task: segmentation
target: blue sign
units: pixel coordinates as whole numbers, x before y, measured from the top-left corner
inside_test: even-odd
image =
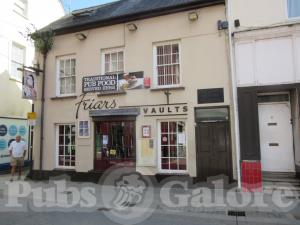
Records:
[[[26,127],[22,125],[22,126],[19,127],[19,133],[21,136],[25,136],[25,135],[27,131]]]
[[[0,151],[2,151],[6,149],[7,147],[7,141],[4,139],[0,139]]]
[[[9,132],[10,136],[16,136],[18,131],[17,126],[15,125],[11,125],[9,128]]]
[[[2,124],[1,126],[0,124],[0,136],[5,136],[7,133],[7,126]]]

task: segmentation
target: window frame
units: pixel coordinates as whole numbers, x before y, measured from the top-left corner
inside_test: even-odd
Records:
[[[171,88],[178,87],[182,86],[182,71],[181,48],[181,44],[180,40],[176,40],[172,41],[158,42],[153,44],[153,81],[152,83],[154,88]],[[178,44],[179,63],[179,80],[178,84],[166,85],[158,85],[158,75],[157,66],[158,68],[157,61],[157,47],[162,46],[168,45],[172,45],[174,44]]]
[[[109,74],[121,74],[125,72],[125,52],[124,47],[117,47],[115,48],[101,49],[101,65],[101,71],[102,75]],[[123,71],[115,71],[105,72],[105,55],[108,54],[118,53],[119,52],[123,52]]]
[[[71,55],[57,56],[56,59],[56,96],[61,97],[75,96],[76,95],[77,87],[76,89],[77,81],[77,62],[76,55],[74,54],[69,54]],[[60,60],[73,60],[71,59],[75,59],[75,76],[74,74],[75,80],[75,88],[74,93],[61,94],[60,87],[61,89],[60,74]],[[69,76],[72,77],[74,76]]]
[[[76,135],[76,124],[74,123],[57,123],[59,124],[55,124],[56,139],[55,146],[56,151],[55,158],[56,168],[61,169],[75,169],[76,165],[76,152],[77,148]],[[75,146],[74,144],[75,150],[75,156],[74,154],[75,160],[75,165],[73,166],[63,166],[59,165],[59,155],[60,157],[59,150],[59,127],[62,126],[74,126],[75,128]],[[70,156],[71,158],[71,153]],[[65,148],[65,145],[64,146]]]
[[[18,15],[24,17],[26,20],[28,17],[28,0],[15,0],[13,3],[13,12],[14,12]],[[17,7],[21,9],[23,9],[18,3],[19,1],[23,2],[25,7],[24,10],[24,14],[20,13],[16,10],[15,11],[15,7]]]
[[[86,119],[87,120],[79,120],[78,123],[77,135],[78,133],[77,137],[83,139],[87,139],[91,137],[90,130],[91,132],[91,129],[90,120]],[[88,124],[88,136],[80,136],[80,122],[87,122]]]
[[[24,65],[25,67],[26,61],[26,47],[14,41],[11,42],[10,56],[9,71],[10,71],[9,75],[10,79],[14,80],[18,82],[22,82],[23,75],[21,70],[20,72],[21,74],[21,77],[19,78],[13,75],[13,67],[12,65],[13,63],[18,64],[23,68]],[[13,48],[16,47],[23,50],[23,64],[22,64],[18,62],[13,60]]]
[[[180,119],[180,118],[172,119],[166,119],[158,120],[157,123],[157,150],[158,148],[157,156],[158,172],[164,174],[188,174],[189,163],[188,160],[188,146],[187,139],[188,141],[187,127],[187,119],[185,118]],[[185,156],[186,162],[186,170],[180,170],[162,169],[161,162],[162,158],[161,149],[161,123],[163,122],[184,122],[185,124],[185,138],[186,142],[185,144],[186,158]],[[181,158],[177,156],[176,158]]]
[[[290,17],[289,12],[289,1],[291,0],[286,0],[285,3],[285,7],[286,17],[288,21],[295,21],[300,20],[300,15],[295,17]]]

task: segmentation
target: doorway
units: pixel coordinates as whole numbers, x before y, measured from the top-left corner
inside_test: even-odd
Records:
[[[227,107],[216,107],[214,108],[200,108],[196,109],[196,136],[197,158],[197,176],[199,181],[206,181],[208,177],[215,176],[223,174],[229,177],[230,180],[232,180],[232,161],[230,134],[229,115],[229,111]]]
[[[266,95],[258,96],[259,105],[258,103],[259,124],[261,156],[262,172],[295,172],[294,148],[293,147],[293,132],[291,110],[291,105],[289,99],[289,94],[279,94],[275,95]]]
[[[135,121],[119,120],[111,121],[96,121],[95,124],[95,167],[94,165],[96,171],[102,172],[111,167],[115,165],[126,166],[135,166],[136,156],[136,150],[135,127]]]

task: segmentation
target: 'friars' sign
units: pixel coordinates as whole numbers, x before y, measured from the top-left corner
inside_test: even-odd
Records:
[[[79,97],[81,97],[81,100],[75,104],[77,107],[76,116],[76,120],[78,117],[79,111],[82,107],[83,110],[96,110],[109,109],[113,109],[117,107],[117,105],[115,99],[111,100],[112,101],[106,100],[97,100],[93,98],[86,98],[86,94],[83,94]]]
[[[100,76],[84,77],[83,80],[82,85],[83,93],[94,92],[116,91],[118,90],[118,75],[114,74],[115,75],[104,75]]]

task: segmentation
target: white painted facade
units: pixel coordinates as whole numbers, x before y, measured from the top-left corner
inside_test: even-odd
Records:
[[[65,14],[63,7],[60,0],[2,0],[0,10],[0,89],[1,93],[0,98],[0,117],[26,118],[27,112],[31,111],[31,105],[30,101],[21,99],[21,84],[20,79],[16,79],[14,67],[13,65],[13,61],[16,57],[26,66],[33,66],[35,50],[32,42],[28,40],[27,34],[43,27],[55,20],[61,17]]]
[[[232,78],[235,112],[237,112],[238,106],[237,101],[238,97],[237,88],[256,87],[261,87],[263,89],[267,86],[277,87],[281,85],[300,83],[300,8],[300,4],[292,0],[227,0],[227,13],[229,25],[229,32],[231,60]],[[293,132],[288,138],[294,137],[294,154],[295,158],[294,163],[300,166],[300,149],[298,139],[299,112],[297,93],[292,93],[291,101],[292,107],[288,110],[292,110]],[[291,10],[288,10],[292,3],[293,11],[299,12],[296,16],[291,14]],[[237,143],[237,160],[240,161],[239,148],[239,143]],[[240,134],[239,127],[236,127],[237,140]],[[235,120],[238,125],[238,112]],[[236,26],[237,19],[240,25]],[[264,133],[261,129],[259,133]]]

